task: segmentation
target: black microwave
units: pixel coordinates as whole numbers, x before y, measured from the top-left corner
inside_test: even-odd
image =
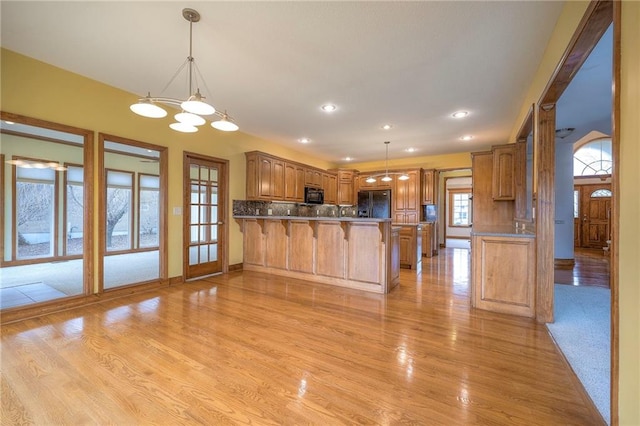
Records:
[[[322,189],[310,187],[305,187],[304,202],[308,204],[324,204],[324,190]]]

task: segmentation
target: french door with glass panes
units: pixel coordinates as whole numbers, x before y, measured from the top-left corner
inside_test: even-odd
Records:
[[[227,164],[226,160],[220,160],[195,154],[185,153],[184,162],[185,199],[184,214],[184,276],[186,280],[223,272],[226,246],[225,245],[226,224],[225,219],[226,182]]]

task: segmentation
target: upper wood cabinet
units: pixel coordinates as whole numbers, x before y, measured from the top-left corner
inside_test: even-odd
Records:
[[[494,168],[493,151],[472,153],[472,177],[473,181],[472,196],[472,222],[474,226],[479,225],[511,225],[514,217],[514,202],[506,201],[497,201],[492,196],[492,190],[494,174]]]
[[[419,223],[420,191],[421,169],[408,171],[406,174],[409,176],[409,180],[400,180],[395,178],[393,182],[393,188],[392,192],[393,202],[393,213],[394,223]]]
[[[285,169],[283,160],[257,152],[249,152],[245,153],[247,161],[247,170],[246,189],[247,199],[278,200],[283,200],[285,191]]]
[[[504,200],[515,200],[516,192],[515,174],[516,154],[516,144],[506,144],[492,147],[493,157],[493,172],[492,191],[493,199],[497,201]]]
[[[293,163],[285,163],[285,186],[284,201],[303,202],[304,198],[305,169],[303,166]]]
[[[370,172],[365,174],[359,175],[356,180],[356,191],[363,190],[379,190],[392,189],[392,182],[384,182],[378,177],[375,182],[370,183],[365,181],[373,174],[377,174],[380,172]]]
[[[435,170],[424,170],[422,177],[422,205],[431,204],[437,204],[436,199],[437,193],[436,188]]]
[[[338,179],[336,175],[329,173],[322,173],[322,187],[324,191],[324,204],[337,204]]]
[[[338,182],[337,183],[337,205],[352,205],[356,204],[356,200],[354,194],[354,189],[355,185],[354,178],[355,172],[352,170],[338,170],[337,173]]]
[[[318,169],[307,168],[305,172],[305,186],[313,187],[318,188],[323,188],[323,172]]]

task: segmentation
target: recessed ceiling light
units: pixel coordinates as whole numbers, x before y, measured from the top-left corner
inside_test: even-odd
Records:
[[[468,141],[474,138],[473,137],[472,135],[466,135],[459,138],[464,141]]]
[[[310,142],[310,139],[306,138],[302,138],[298,139],[298,142],[301,143],[305,144]]]
[[[457,118],[462,118],[466,117],[469,113],[466,111],[458,111],[454,113],[453,112],[452,117]]]
[[[410,147],[408,148],[406,148],[405,151],[411,153],[416,152],[417,150],[416,148]]]
[[[347,157],[343,159],[346,161],[351,161],[354,159],[351,157]]]
[[[8,125],[12,125],[16,123],[11,121],[5,120],[5,123],[10,124]]]
[[[389,124],[386,124],[382,126],[382,129],[386,130],[390,130],[393,126]]]
[[[337,108],[335,105],[331,104],[326,104],[321,106],[321,109],[326,112],[332,112],[336,110]]]

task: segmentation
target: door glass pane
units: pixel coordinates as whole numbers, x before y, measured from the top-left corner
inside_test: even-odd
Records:
[[[216,261],[218,260],[217,255],[217,244],[212,244],[210,245],[209,246],[209,261]]]
[[[189,263],[190,265],[194,265],[198,264],[198,246],[192,246],[190,247],[189,248]]]
[[[212,225],[211,228],[211,241],[217,241],[217,234],[218,226],[216,225]]]
[[[199,241],[198,234],[198,229],[199,229],[198,225],[194,225],[190,226],[190,242],[192,243],[196,243]]]
[[[192,205],[190,208],[191,211],[190,216],[190,224],[198,224],[199,222],[199,209],[197,205]]]
[[[193,163],[190,167],[190,178],[197,181],[199,178],[199,166],[197,165],[193,165]]]
[[[206,245],[202,245],[198,248],[200,249],[200,254],[199,263],[203,263],[207,261],[208,257],[208,246]]]

